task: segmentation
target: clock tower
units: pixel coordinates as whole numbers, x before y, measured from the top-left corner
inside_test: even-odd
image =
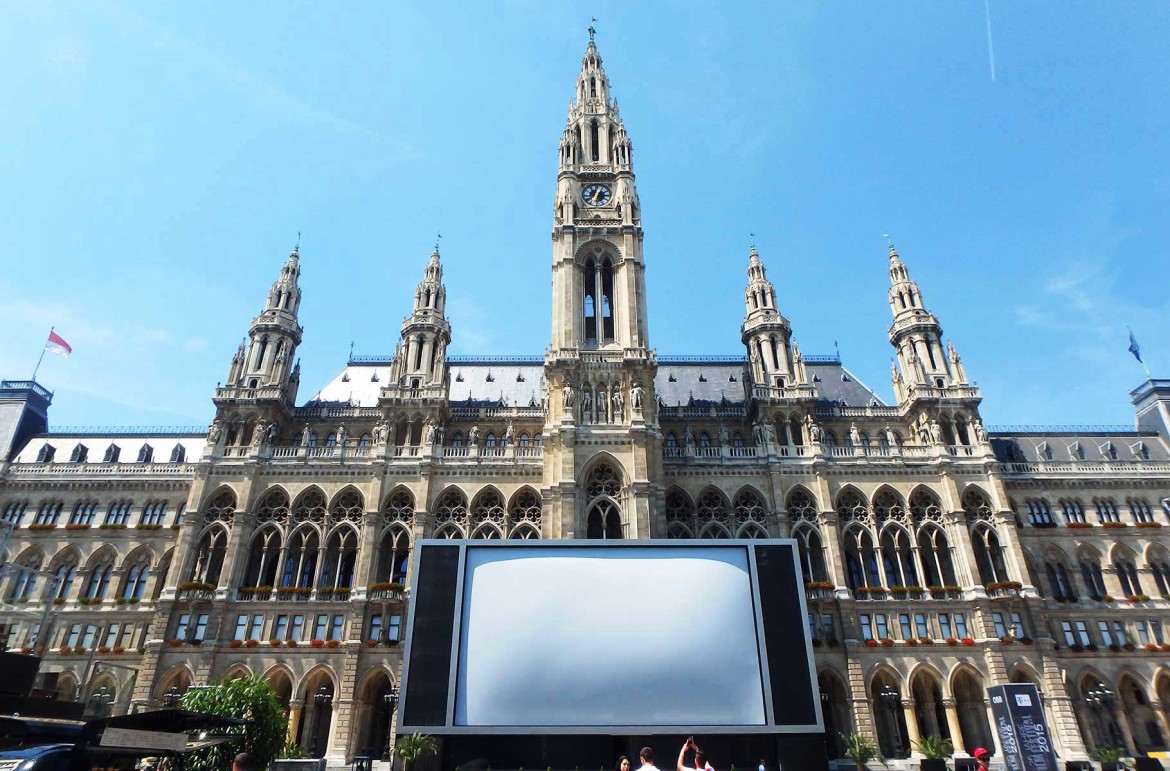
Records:
[[[560,144],[552,239],[552,334],[545,365],[549,402],[546,424],[546,481],[550,486],[560,537],[645,538],[660,534],[652,516],[661,492],[647,480],[660,478],[661,451],[655,411],[654,378],[657,363],[648,341],[641,210],[635,185],[632,148],[591,30]]]

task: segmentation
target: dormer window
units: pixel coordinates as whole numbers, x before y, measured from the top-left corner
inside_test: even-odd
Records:
[[[495,382],[495,379],[491,372],[489,371],[486,376],[486,382]]]
[[[148,444],[143,444],[138,454],[137,462],[142,463],[149,463],[153,461],[153,448]]]
[[[55,449],[53,446],[46,443],[39,449],[37,457],[37,462],[44,463],[52,463],[55,453]]]
[[[87,461],[88,449],[85,445],[78,443],[73,450],[70,457],[70,462],[75,463],[83,463]]]
[[[186,457],[186,451],[184,446],[180,443],[176,443],[170,456],[170,463],[181,463],[185,461]]]
[[[707,382],[707,380],[704,375],[700,373],[698,378],[698,382]]]
[[[668,382],[677,382],[677,379],[673,373],[668,374]]]
[[[120,453],[120,447],[112,443],[107,448],[103,460],[106,463],[115,463],[119,461]]]

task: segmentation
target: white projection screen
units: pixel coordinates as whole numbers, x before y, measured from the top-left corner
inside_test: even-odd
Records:
[[[456,726],[685,726],[763,726],[765,715],[757,626],[746,548],[578,548],[468,547],[465,567],[454,720]]]
[[[494,541],[426,539],[416,544],[397,730],[467,736],[513,735],[656,734],[704,731],[732,735],[822,732],[823,728],[796,542],[786,539],[662,541]]]

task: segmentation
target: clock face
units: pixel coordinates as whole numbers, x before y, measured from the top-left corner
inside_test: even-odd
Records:
[[[611,190],[607,186],[599,184],[591,184],[582,189],[582,194],[585,204],[592,206],[605,206],[611,199],[612,195]]]

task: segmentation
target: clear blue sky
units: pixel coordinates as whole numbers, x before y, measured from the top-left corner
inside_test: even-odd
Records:
[[[644,216],[651,341],[660,353],[739,353],[748,234],[753,231],[797,340],[807,353],[830,353],[836,339],[848,367],[889,399],[887,231],[984,392],[987,423],[1131,423],[1128,394],[1145,376],[1125,348],[1131,324],[1155,375],[1170,376],[1170,124],[1170,4],[990,1],[995,73],[992,79],[984,2],[594,3],[63,3],[21,0],[0,4],[0,295],[4,303],[0,376],[26,379],[52,323],[76,350],[68,362],[49,356],[38,379],[56,392],[52,424],[204,424],[212,417],[211,395],[290,248],[302,230],[303,401],[343,366],[353,339],[356,353],[390,353],[436,234],[441,231],[455,353],[541,354],[549,339],[550,238],[557,144],[591,21],[631,137]]]

